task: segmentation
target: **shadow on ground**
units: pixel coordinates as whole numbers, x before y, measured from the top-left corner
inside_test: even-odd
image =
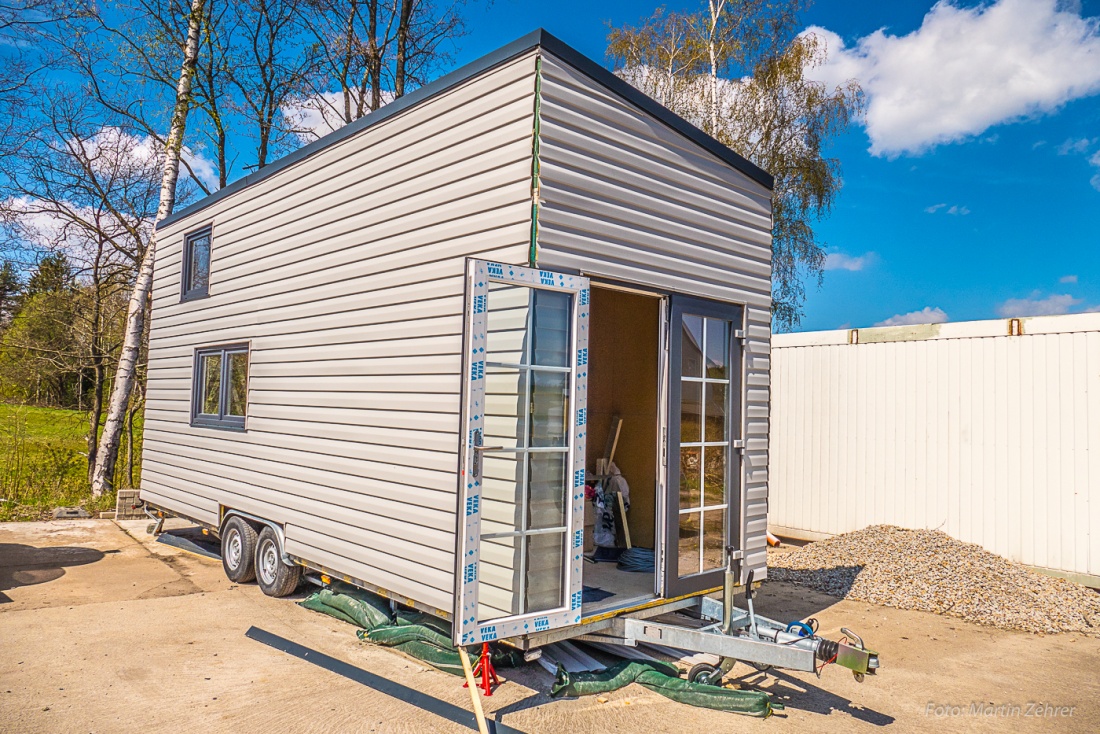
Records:
[[[214,536],[205,534],[201,527],[188,527],[184,528],[165,530],[157,536],[157,542],[166,545],[200,555],[208,558],[220,560],[220,543]]]
[[[38,547],[22,544],[0,543],[0,603],[11,602],[10,598],[1,592],[15,588],[51,582],[64,576],[66,567],[84,565],[97,562],[104,557],[105,552],[89,548],[68,546],[52,547]]]
[[[726,681],[737,683],[743,688],[766,692],[789,708],[825,715],[835,711],[846,713],[856,719],[878,726],[884,726],[894,723],[894,717],[879,712],[856,704],[851,700],[833,693],[772,668],[765,673],[750,670],[741,675],[736,675],[736,667],[733,674],[727,677]],[[775,715],[783,716],[783,710]]]

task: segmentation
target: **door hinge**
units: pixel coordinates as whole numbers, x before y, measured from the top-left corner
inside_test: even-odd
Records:
[[[742,329],[737,329],[733,331],[733,337],[743,343],[745,342],[745,331]]]
[[[743,454],[745,452],[746,446],[744,439],[736,439],[731,442],[732,448],[736,449]]]

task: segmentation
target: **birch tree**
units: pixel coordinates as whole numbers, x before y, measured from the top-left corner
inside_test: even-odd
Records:
[[[12,249],[23,247],[48,256],[38,264],[51,262],[49,257],[61,256],[71,265],[74,287],[34,304],[36,320],[23,319],[25,327],[52,320],[49,333],[64,334],[64,339],[26,339],[17,334],[5,340],[5,346],[29,354],[49,355],[57,362],[78,365],[69,371],[76,375],[76,408],[88,408],[88,477],[90,483],[96,459],[106,380],[112,371],[121,340],[119,307],[145,252],[157,203],[156,175],[159,159],[144,141],[105,122],[94,103],[76,92],[63,87],[41,90],[39,125],[30,131],[19,155],[0,157],[0,242]],[[43,330],[23,328],[24,336],[36,337]]]
[[[92,478],[92,494],[97,497],[111,488],[120,439],[133,386],[136,368],[145,330],[145,316],[151,289],[156,242],[155,231],[142,258],[129,300],[125,336],[118,364]],[[200,34],[203,22],[205,0],[192,0],[188,16],[186,39],[169,131],[166,140],[156,222],[160,222],[170,215],[174,207],[184,137],[191,100],[192,85],[198,59]]]

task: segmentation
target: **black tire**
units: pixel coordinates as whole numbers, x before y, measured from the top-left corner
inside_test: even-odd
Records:
[[[689,670],[687,677],[688,681],[701,684],[708,685],[720,686],[723,675],[718,667],[707,663],[698,663]]]
[[[256,577],[254,562],[258,537],[254,528],[240,517],[234,516],[227,521],[221,533],[221,554],[223,568],[227,577],[235,583],[248,583]]]
[[[275,531],[269,527],[264,527],[260,533],[255,553],[256,581],[265,595],[276,597],[284,597],[294,592],[299,584],[302,574],[302,567],[283,563],[279,539]]]

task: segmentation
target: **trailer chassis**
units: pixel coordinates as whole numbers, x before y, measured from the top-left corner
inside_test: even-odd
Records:
[[[819,673],[826,665],[834,663],[852,671],[856,681],[862,682],[866,675],[875,675],[879,667],[878,653],[866,647],[861,637],[847,628],[841,628],[843,639],[836,641],[819,636],[814,625],[803,622],[781,623],[756,614],[753,607],[753,571],[749,572],[745,589],[747,609],[735,608],[733,601],[737,575],[734,571],[737,552],[731,548],[727,550],[726,580],[721,601],[707,597],[698,597],[696,609],[699,617],[710,622],[700,627],[690,627],[673,623],[655,621],[628,614],[611,619],[610,624],[602,629],[579,636],[578,640],[634,647],[641,641],[691,652],[715,654],[721,659],[718,665],[698,664],[689,671],[689,680],[717,685],[739,659],[763,671],[772,667]]]

